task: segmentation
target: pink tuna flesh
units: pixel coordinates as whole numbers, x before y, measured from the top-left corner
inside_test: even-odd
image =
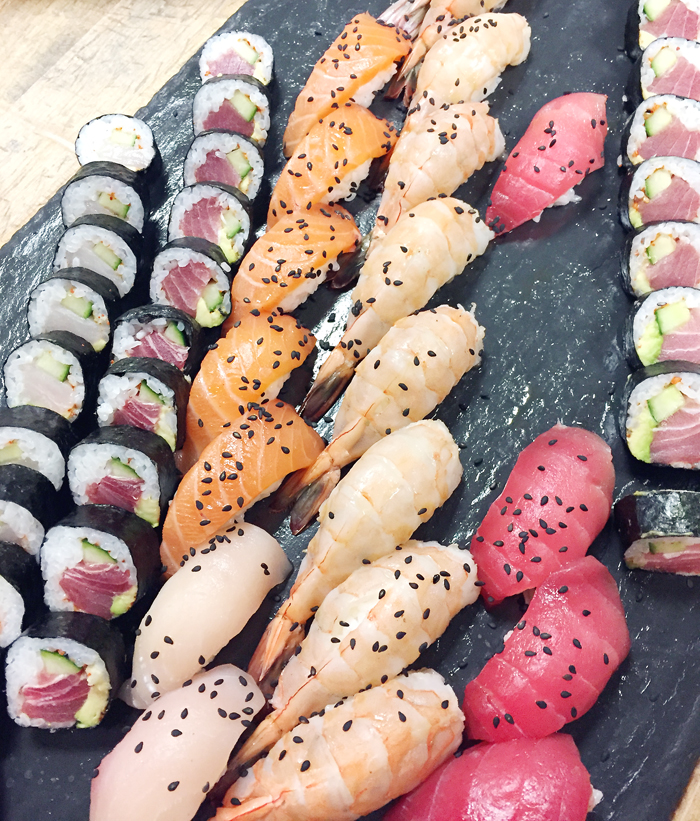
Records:
[[[189,261],[183,265],[174,265],[162,281],[161,286],[169,303],[193,317],[196,315],[197,304],[203,289],[211,281],[211,273],[205,262]]]
[[[648,137],[641,145],[638,152],[641,157],[646,160],[654,157],[671,156],[695,159],[700,148],[700,131],[690,131],[675,117],[672,123],[654,136]]]
[[[674,573],[684,575],[700,575],[700,539],[696,536],[688,537],[670,536],[647,540],[641,540],[634,542],[626,552],[624,556],[627,566],[633,569],[642,569],[650,571]],[[661,552],[649,552],[652,544],[662,548]],[[663,552],[664,549],[674,548],[668,552]]]
[[[148,403],[136,398],[130,397],[124,403],[120,409],[116,409],[113,420],[113,425],[128,425],[150,431],[154,431],[164,405],[153,403]]]
[[[648,202],[640,202],[638,209],[644,225],[659,221],[671,221],[675,220],[696,221],[700,207],[700,193],[693,190],[689,183],[675,175],[670,185]]]
[[[641,31],[650,34],[655,38],[664,37],[679,37],[691,40],[696,39],[700,28],[700,17],[679,0],[671,0],[671,2],[654,21],[649,21],[640,27]]]
[[[700,466],[700,403],[687,398],[684,406],[662,422],[654,431],[650,452],[652,462],[662,464],[680,463],[689,465]]]
[[[671,70],[660,76],[654,78],[648,88],[649,95],[664,94],[672,94],[693,99],[700,100],[700,72],[688,61],[681,55],[677,53],[677,61]]]
[[[69,724],[74,722],[75,716],[87,699],[90,688],[84,671],[70,675],[53,675],[41,670],[36,684],[32,686],[26,685],[20,689],[20,695],[23,700],[22,711],[31,719],[40,719],[52,724]]]
[[[221,75],[247,75],[252,76],[254,73],[254,66],[249,63],[236,52],[232,50],[230,52],[221,55],[209,63],[208,75],[214,77]]]
[[[133,513],[136,506],[141,499],[144,479],[129,479],[107,475],[98,482],[88,486],[86,492],[89,503],[114,505]]]
[[[682,360],[700,364],[700,308],[691,308],[689,321],[669,333],[663,335],[662,349],[658,361],[673,360]]]
[[[203,130],[221,129],[234,132],[249,137],[253,135],[255,126],[254,120],[246,121],[228,99],[225,98],[219,109],[208,114],[203,123]]]
[[[217,244],[219,240],[219,229],[223,224],[221,219],[224,207],[216,197],[203,198],[194,203],[184,214],[180,223],[180,233],[184,236],[201,237]]]
[[[129,592],[133,587],[128,569],[122,569],[118,564],[108,563],[88,563],[82,561],[73,567],[66,570],[59,583],[66,596],[74,605],[77,610],[108,619],[112,618],[111,607],[115,597]]]
[[[71,421],[76,418],[80,409],[76,407],[72,388],[68,380],[62,382],[50,375],[42,369],[30,363],[22,365],[23,384],[23,404],[35,405],[53,410]]]
[[[696,287],[700,282],[700,257],[696,249],[691,244],[684,242],[676,243],[676,251],[660,260],[655,265],[647,264],[646,269],[646,274],[652,289],[657,290],[668,287],[677,286]]]
[[[220,182],[238,188],[241,182],[240,177],[226,157],[221,155],[220,151],[214,150],[207,153],[204,162],[199,165],[195,171],[195,178],[196,182]]]
[[[178,344],[167,338],[161,333],[157,331],[151,331],[132,349],[131,356],[138,357],[156,358],[170,363],[181,369],[184,367],[187,360],[188,351],[187,347]]]

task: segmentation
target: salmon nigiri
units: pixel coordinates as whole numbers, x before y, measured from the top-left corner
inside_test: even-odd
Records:
[[[187,437],[180,456],[180,468],[186,470],[194,464],[203,448],[223,431],[223,426],[237,420],[252,408],[250,403],[260,404],[275,398],[289,374],[305,360],[315,346],[315,337],[292,317],[274,312],[265,314],[254,308],[237,319],[230,330],[205,357],[191,388],[187,412]]]
[[[278,307],[286,312],[292,311],[307,298],[338,266],[339,255],[353,251],[361,236],[352,216],[340,206],[313,205],[310,209],[284,216],[254,244],[242,262],[232,286],[231,293],[233,310],[224,327],[226,329],[252,309],[272,310]]]
[[[379,118],[355,103],[346,103],[336,111],[317,121],[306,136],[299,142],[293,156],[285,166],[272,193],[267,219],[268,227],[272,227],[283,215],[310,208],[313,204],[332,202],[353,197],[361,181],[367,176],[372,160],[387,155],[392,149],[397,137],[395,126],[387,121]]]
[[[162,533],[161,558],[170,575],[177,570],[183,554],[206,543],[221,530],[240,520],[250,506],[276,489],[286,475],[313,463],[325,447],[322,438],[298,416],[292,407],[278,400],[232,424],[204,449],[199,460],[185,475],[168,510]]]
[[[358,15],[351,20],[317,63],[297,99],[284,134],[284,155],[289,158],[299,143],[318,119],[326,116],[350,99],[362,106],[369,106],[376,92],[388,82],[397,70],[398,65],[410,52],[410,38],[398,28],[374,19],[371,15],[365,12]]]

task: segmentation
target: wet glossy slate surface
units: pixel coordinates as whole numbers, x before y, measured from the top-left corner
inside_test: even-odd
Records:
[[[557,420],[591,428],[612,444],[618,478],[615,498],[635,487],[698,487],[697,477],[683,472],[644,469],[627,455],[615,427],[614,392],[628,374],[618,337],[629,304],[618,283],[618,254],[624,239],[616,217],[619,139],[623,123],[623,92],[631,64],[622,52],[627,4],[621,0],[593,0],[589,3],[563,4],[554,0],[512,0],[507,9],[526,14],[533,29],[532,53],[525,65],[509,70],[492,98],[492,112],[500,118],[509,150],[542,103],[569,90],[607,93],[610,131],[606,147],[606,167],[581,184],[582,203],[545,213],[539,225],[529,224],[496,242],[489,252],[441,292],[438,300],[477,305],[477,316],[486,329],[484,366],[462,382],[435,415],[447,423],[461,447],[464,481],[454,496],[419,535],[466,542],[505,480],[518,451]],[[621,548],[610,524],[592,549],[619,580],[633,641],[631,654],[591,712],[568,727],[604,800],[590,818],[653,821],[669,818],[700,752],[700,672],[694,660],[700,647],[700,607],[694,582],[620,569]],[[87,819],[90,773],[133,720],[134,713],[118,703],[97,730],[50,733],[18,729],[0,712],[0,816],[12,821],[46,818]],[[277,82],[272,92],[275,118],[266,161],[273,180],[281,168],[281,133],[295,97],[315,61],[352,13],[366,9],[379,14],[383,2],[344,2],[340,16],[335,3],[251,0],[226,26],[246,29],[266,35],[276,52]],[[62,229],[56,196],[0,252],[2,358],[28,334],[23,312],[29,289],[45,275]],[[190,107],[198,82],[196,61],[191,59],[142,112],[154,129],[168,173],[167,182],[154,196],[155,215],[150,227],[152,246],[163,239],[170,202],[180,184],[180,168],[191,136]],[[498,646],[521,612],[514,602],[487,613],[480,603],[464,612],[420,662],[437,666],[459,692]],[[324,291],[298,313],[301,320],[330,342],[338,338],[349,297]],[[313,531],[294,539],[285,524],[256,509],[250,519],[275,531],[296,563]],[[499,164],[479,172],[460,194],[483,211]],[[223,653],[227,660],[245,661],[268,613],[260,612],[242,638]],[[373,210],[361,197],[351,207],[365,227]],[[379,103],[376,111],[399,121],[404,113],[394,104]]]

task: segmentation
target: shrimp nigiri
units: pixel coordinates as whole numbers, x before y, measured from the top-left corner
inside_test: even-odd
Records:
[[[323,449],[324,443],[320,436],[297,415],[292,407],[277,400],[240,421],[232,424],[203,450],[199,460],[184,476],[169,507],[163,528],[161,548],[161,558],[170,575],[177,570],[184,553],[205,545],[210,538],[242,518],[246,510],[257,501],[275,490],[288,473],[311,465]]]
[[[299,143],[319,119],[325,117],[350,100],[366,108],[370,105],[376,92],[386,84],[396,72],[398,65],[410,52],[410,38],[400,29],[377,20],[366,12],[357,15],[344,27],[343,31],[329,47],[314,67],[307,81],[298,96],[283,137],[285,157],[290,157]]]
[[[283,169],[272,193],[267,219],[268,228],[273,226],[282,216],[306,209],[317,203],[327,203],[353,197],[361,181],[368,175],[372,160],[385,156],[392,150],[397,136],[395,127],[387,121],[376,116],[357,104],[348,102],[324,118],[316,121],[310,131],[299,143],[292,157]]]
[[[351,821],[378,809],[392,799],[414,788],[455,751],[461,742],[463,721],[453,691],[435,670],[423,670],[405,674],[326,709],[279,740],[266,759],[257,763],[229,789],[214,821],[273,819],[277,821]]]
[[[464,270],[465,266],[485,251],[493,234],[475,210],[462,201],[452,198],[441,198],[422,203],[401,217],[385,236],[373,242],[352,295],[353,304],[344,336],[322,365],[302,408],[304,418],[314,421],[320,418],[333,403],[350,380],[358,364],[398,320],[422,308],[439,288]]]
[[[360,233],[351,215],[339,205],[315,205],[298,213],[284,214],[252,247],[241,263],[231,289],[232,313],[224,325],[225,331],[252,309],[268,311],[278,308],[286,312],[292,311],[313,293],[323,281],[339,268],[339,256],[353,251],[360,239]]]
[[[457,446],[443,422],[423,420],[392,433],[369,448],[338,484],[320,509],[320,527],[308,546],[292,590],[263,635],[248,669],[258,682],[267,677],[274,667],[289,657],[303,637],[303,626],[328,593],[365,562],[373,561],[393,551],[397,545],[407,541],[420,524],[430,519],[437,508],[447,500],[461,480],[462,470]]]
[[[385,232],[393,226],[401,215],[417,205],[441,194],[451,194],[487,162],[495,160],[505,149],[504,138],[497,120],[488,115],[488,103],[471,103],[439,104],[424,91],[423,96],[409,113],[392,155],[381,201],[374,235]]]
[[[359,567],[340,585],[328,594],[316,613],[307,637],[301,643],[299,653],[291,658],[282,672],[271,702],[274,709],[255,730],[236,757],[235,765],[244,765],[255,759],[298,723],[300,715],[308,716],[339,699],[379,684],[400,673],[443,633],[454,615],[477,598],[476,567],[472,556],[455,545],[444,547],[438,544],[410,541],[368,566]]]
[[[484,334],[473,313],[460,308],[441,305],[434,309],[417,313],[398,321],[360,364],[343,398],[336,417],[332,441],[311,467],[290,477],[276,495],[275,507],[284,507],[303,491],[292,512],[291,532],[298,532],[307,524],[338,481],[343,467],[358,458],[373,444],[390,433],[426,417],[447,395],[467,371],[479,364]]]
[[[262,403],[264,399],[274,399],[290,373],[304,361],[314,348],[316,338],[292,317],[274,312],[266,314],[254,309],[245,312],[206,355],[191,388],[186,418],[187,436],[180,457],[180,466],[185,472],[195,463],[204,447],[223,431],[223,426],[236,420],[251,410],[250,403]]]

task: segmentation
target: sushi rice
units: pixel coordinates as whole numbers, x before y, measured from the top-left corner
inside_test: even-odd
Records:
[[[106,195],[110,200],[116,200],[127,208],[126,215],[121,218],[141,233],[145,219],[145,209],[140,197],[133,187],[115,177],[99,174],[95,174],[77,179],[69,183],[65,190],[61,203],[64,224],[69,227],[80,217],[95,214],[110,216],[119,216],[115,211],[100,204],[99,200]]]
[[[265,144],[270,126],[270,115],[268,96],[253,82],[242,76],[217,78],[206,82],[198,91],[195,96],[193,106],[193,113],[194,131],[196,136],[207,130],[214,128],[223,128],[219,125],[205,125],[210,114],[218,111],[226,101],[230,101],[237,92],[241,94],[256,106],[256,111],[253,117],[254,128],[251,137],[255,142],[261,146]]]
[[[143,171],[149,167],[155,158],[157,150],[151,129],[143,120],[120,114],[107,114],[90,121],[81,128],[76,140],[75,151],[81,165],[94,161],[107,161],[121,164],[135,172]]]
[[[216,76],[221,76],[222,72],[214,72],[214,65],[233,51],[239,57],[250,49],[256,52],[257,58],[253,64],[254,68],[252,76],[263,84],[268,85],[271,81],[273,65],[273,53],[271,47],[263,37],[244,31],[235,31],[222,33],[211,38],[205,43],[199,62],[200,76],[203,83]]]
[[[4,426],[0,428],[0,463],[20,464],[42,473],[54,486],[58,490],[62,487],[66,466],[65,460],[58,445],[48,437],[38,432],[25,427]],[[19,454],[15,454],[15,450],[19,450]]]

